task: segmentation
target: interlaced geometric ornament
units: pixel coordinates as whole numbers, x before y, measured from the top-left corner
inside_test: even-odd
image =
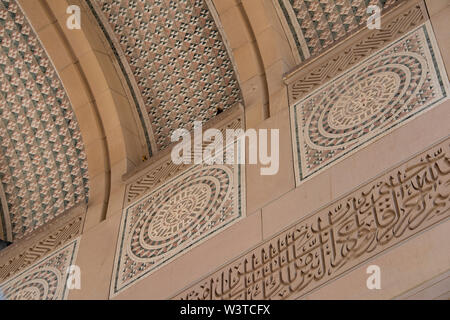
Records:
[[[0,284],[0,289],[3,295],[6,300],[63,300],[67,299],[68,293],[67,282],[69,274],[68,271],[70,266],[74,265],[79,245],[79,238],[77,238],[49,256],[46,257],[12,278]]]
[[[244,179],[244,165],[219,165],[195,165],[182,174],[154,190],[124,210],[120,229],[110,296],[114,296],[168,263],[208,238],[239,220],[245,216]]]
[[[404,124],[448,98],[449,86],[448,80],[430,24],[427,22],[346,72],[315,91],[291,107],[291,117],[293,132],[293,141],[296,169],[296,179],[298,184],[357,151]]]
[[[4,226],[0,233],[9,241],[18,240],[77,204],[86,202],[89,194],[87,162],[80,130],[73,110],[62,83],[41,43],[21,9],[15,0],[0,0],[0,178],[1,182],[0,193],[4,199],[0,226]]]

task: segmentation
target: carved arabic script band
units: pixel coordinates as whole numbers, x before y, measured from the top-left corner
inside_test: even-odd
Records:
[[[259,300],[272,299],[289,299],[296,298],[331,280],[389,248],[434,225],[448,219],[450,212],[450,137],[447,140],[397,167],[302,221],[216,272],[177,296],[176,299],[195,299],[208,300],[231,299]]]

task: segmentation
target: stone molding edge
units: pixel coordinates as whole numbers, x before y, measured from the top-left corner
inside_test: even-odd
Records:
[[[106,18],[102,12],[98,3],[94,0],[86,0],[81,2],[86,12],[89,12],[90,17],[97,25],[100,31],[99,34],[100,38],[103,42],[104,47],[108,48],[109,52],[121,81],[124,89],[130,102],[134,103],[134,108],[133,112],[139,121],[135,122],[141,124],[143,128],[139,128],[139,134],[142,135],[142,139],[146,142],[146,151],[149,157],[158,154],[159,151],[157,147],[152,125],[149,120],[148,117],[144,116],[146,107],[137,83],[130,66],[126,58],[122,48]]]
[[[450,291],[444,289],[450,287],[450,268],[448,270],[429,280],[425,282],[420,284],[412,289],[397,296],[392,300],[425,300],[423,299],[432,300],[450,300]],[[436,287],[441,287],[443,290],[436,290]],[[441,292],[446,291],[448,292]]]
[[[172,299],[202,299],[206,300],[227,299],[247,300],[252,299],[297,299],[350,272],[362,264],[367,262],[435,226],[449,220],[450,216],[450,170],[439,167],[439,160],[450,169],[450,135],[439,142],[389,169],[336,200],[305,217],[244,253],[205,277],[188,286],[175,295]],[[373,237],[361,252],[351,252],[354,247],[338,246],[351,238],[340,238],[341,242],[330,241],[332,233],[344,233],[356,225],[365,237],[373,231]],[[423,217],[418,214],[412,217],[409,212],[396,220],[396,213],[403,213],[412,208],[420,209],[421,204],[424,212],[426,204],[432,204],[431,211]],[[380,212],[375,213],[378,200],[388,199],[390,195],[393,199],[392,206],[379,207]],[[352,204],[364,212],[354,211],[354,221],[345,218]],[[418,187],[421,200],[417,200],[415,205],[411,202],[414,187]],[[374,215],[372,221],[360,221],[372,206]],[[403,207],[396,200],[404,192],[408,196]],[[360,234],[350,245],[361,245],[362,238]],[[369,208],[363,206],[367,203],[360,198],[370,196]],[[389,192],[382,189],[390,186],[394,186]],[[394,191],[397,181],[401,188]],[[336,223],[337,227],[334,231],[331,223]],[[439,179],[447,175],[448,181]],[[337,248],[342,250],[330,255]],[[408,178],[407,174],[411,171],[415,171]],[[374,200],[374,194],[381,197]],[[315,265],[318,270],[311,272]]]

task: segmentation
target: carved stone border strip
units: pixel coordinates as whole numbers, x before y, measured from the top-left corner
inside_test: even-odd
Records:
[[[38,229],[27,237],[13,244],[0,252],[0,283],[25,269],[37,261],[53,252],[82,234],[85,218],[86,210],[86,206],[83,205],[70,210],[50,223]]]
[[[296,64],[300,65],[306,60],[310,58],[310,56],[304,36],[301,31],[298,22],[295,17],[292,6],[287,5],[287,0],[271,0],[274,6],[284,30],[288,41],[290,45],[292,54],[293,54]],[[286,16],[289,16],[290,19],[287,19]]]
[[[427,17],[422,1],[415,0],[403,2],[402,5],[395,9],[390,11],[382,17],[382,30],[370,30],[366,28],[357,33],[318,57],[304,64],[289,74],[285,76],[285,82],[288,86],[290,106],[294,104],[307,94],[348,69],[404,34],[425,21]]]
[[[136,172],[123,178],[128,183],[126,190],[125,201],[124,206],[138,200],[147,193],[161,185],[168,180],[180,174],[191,167],[193,165],[177,165],[172,162],[171,155],[171,150],[173,145],[159,154],[147,164],[145,168],[138,168]],[[239,104],[232,108],[217,116],[203,125],[203,131],[212,128],[216,128],[223,132],[228,129],[238,129],[244,127],[244,118],[243,107]],[[203,150],[208,145],[203,144]]]
[[[280,299],[295,299],[348,272],[385,251],[450,218],[450,136],[445,140],[379,176],[338,200],[302,220],[216,271],[174,297],[178,299],[202,299],[206,300],[227,299],[247,300]]]

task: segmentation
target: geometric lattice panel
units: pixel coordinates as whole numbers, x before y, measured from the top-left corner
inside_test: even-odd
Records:
[[[291,107],[291,117],[293,132],[293,142],[295,159],[296,179],[298,184],[357,151],[404,124],[448,98],[449,86],[448,79],[434,37],[431,25],[427,22],[354,67],[341,76],[336,78],[313,92]]]
[[[196,165],[174,179],[170,180],[124,210],[119,236],[110,295],[114,296],[186,252],[213,235],[241,219],[245,216],[244,177],[244,165]]]
[[[0,0],[0,178],[6,202],[3,206],[2,223],[3,229],[0,233],[6,240],[13,241],[22,238],[77,204],[87,201],[89,191],[88,186],[87,160],[78,123],[68,97],[55,69],[36,34],[15,0]]]
[[[241,101],[241,93],[231,60],[218,28],[205,0],[184,0],[174,1],[152,0],[99,0],[97,16],[104,16],[108,27],[104,29],[123,54],[125,62],[129,67],[128,80],[134,83],[137,88],[135,95],[142,97],[141,116],[144,124],[149,122],[153,132],[157,147],[160,151],[172,143],[170,138],[173,131],[179,128],[192,130],[194,121],[206,122],[216,116],[218,109],[226,110]]]
[[[0,284],[0,290],[6,300],[62,300],[66,299],[69,292],[67,288],[67,280],[69,275],[68,268],[73,265],[75,261],[79,243],[79,238],[63,247],[51,255],[43,259],[16,276],[5,282]]]
[[[370,14],[367,13],[367,8],[374,4],[384,11],[399,3],[401,0],[274,0],[275,5],[277,6],[280,12],[280,18],[289,30],[289,35],[293,44],[297,48],[299,59],[302,61],[317,55],[366,24]]]

